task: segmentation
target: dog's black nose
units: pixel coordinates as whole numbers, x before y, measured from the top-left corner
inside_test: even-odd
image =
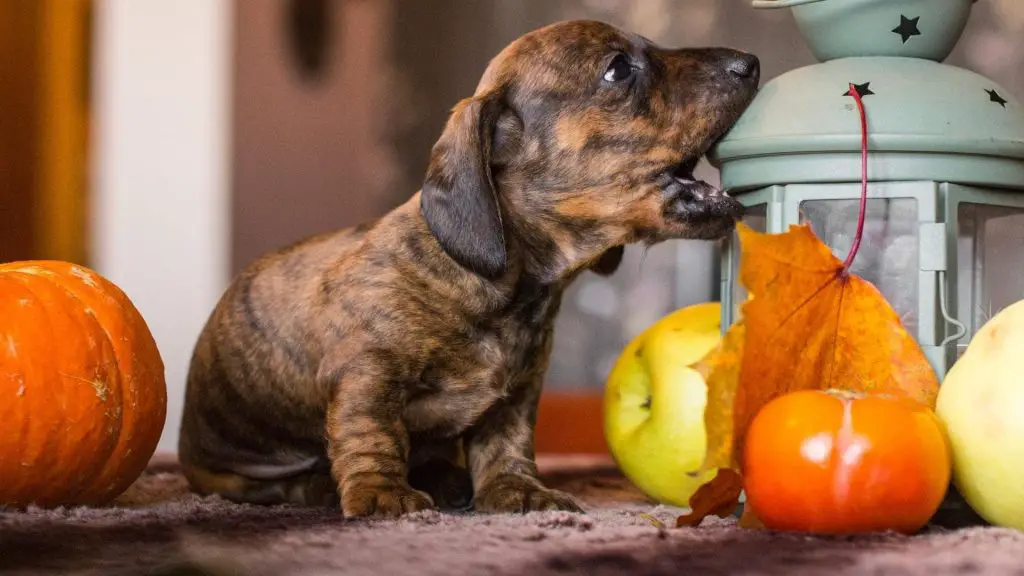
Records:
[[[755,56],[751,54],[743,54],[732,59],[726,66],[729,73],[741,80],[751,82],[756,82],[759,80],[760,68],[759,59]]]

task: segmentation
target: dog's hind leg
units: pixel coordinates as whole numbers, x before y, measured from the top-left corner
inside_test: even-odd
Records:
[[[255,478],[232,472],[213,471],[194,465],[186,465],[183,470],[192,490],[201,495],[218,495],[232,502],[265,505],[289,504],[301,506],[338,508],[340,504],[336,484],[328,472],[316,471],[302,471],[288,476],[276,478]]]

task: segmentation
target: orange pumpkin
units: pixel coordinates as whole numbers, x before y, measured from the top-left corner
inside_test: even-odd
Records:
[[[0,504],[18,507],[34,504],[46,507],[65,505],[99,505],[113,500],[139,477],[155,450],[164,425],[166,413],[166,389],[163,362],[149,328],[135,306],[118,287],[92,270],[70,263],[55,261],[23,261],[0,265],[0,475]]]
[[[945,495],[951,477],[951,455],[944,431],[934,413],[926,406],[895,397],[859,396],[850,393],[809,390],[785,394],[766,404],[753,419],[744,446],[744,484],[748,506],[765,526],[771,529],[816,533],[845,534],[891,530],[911,534],[922,528],[937,511]]]

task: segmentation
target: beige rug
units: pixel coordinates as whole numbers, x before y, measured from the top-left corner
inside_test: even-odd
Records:
[[[585,516],[554,512],[504,516],[421,514],[395,521],[346,521],[330,510],[235,505],[218,498],[201,498],[189,493],[174,463],[158,460],[114,506],[100,509],[30,510],[26,512],[0,512],[0,574],[125,575],[266,575],[391,574],[602,575],[806,575],[936,575],[961,574],[1024,575],[1024,534],[987,527],[948,529],[934,527],[914,538],[886,534],[855,538],[816,538],[737,529],[732,520],[709,520],[699,529],[674,529],[674,520],[680,511],[650,504],[608,465],[559,459],[540,462],[550,485],[576,493],[589,509]]]

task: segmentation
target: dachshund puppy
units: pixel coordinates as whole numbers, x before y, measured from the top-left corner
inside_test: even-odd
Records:
[[[759,86],[758,58],[724,48],[669,49],[597,21],[565,21],[547,26],[515,40],[490,62],[473,96],[457,104],[433,149],[422,189],[377,221],[311,238],[261,257],[233,279],[198,339],[189,371],[179,450],[192,490],[241,502],[339,506],[346,517],[391,517],[426,509],[471,507],[485,513],[581,509],[571,496],[545,487],[538,479],[533,447],[535,414],[551,348],[553,324],[565,289],[584,270],[612,274],[627,243],[655,243],[670,239],[719,239],[731,231],[743,207],[723,192],[693,177],[697,162],[743,112]]]

